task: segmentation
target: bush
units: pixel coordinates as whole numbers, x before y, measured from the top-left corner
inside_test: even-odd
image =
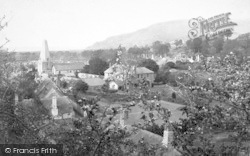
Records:
[[[67,86],[68,85],[66,81],[61,81],[60,84],[61,87],[65,89]]]
[[[166,72],[161,72],[157,73],[155,80],[155,82],[160,83],[158,82],[163,82],[161,83],[166,84],[168,82],[169,78],[169,77],[171,74],[172,73],[168,71]]]
[[[175,67],[176,69],[183,70],[188,70],[189,63],[185,62],[177,61]]]

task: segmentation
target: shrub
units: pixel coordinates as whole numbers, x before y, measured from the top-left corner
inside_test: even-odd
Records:
[[[175,79],[175,75],[171,74],[169,74],[168,79],[168,83],[173,86],[175,86],[173,87],[177,86],[177,83]]]
[[[66,88],[68,84],[67,83],[66,81],[62,81],[61,80],[60,85],[62,88]]]
[[[155,82],[163,82],[161,83],[166,84],[168,82],[169,78],[169,77],[171,74],[172,73],[168,71],[166,72],[161,72],[157,73],[155,80]]]

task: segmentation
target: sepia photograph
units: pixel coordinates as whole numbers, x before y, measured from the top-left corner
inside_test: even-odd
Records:
[[[250,156],[250,0],[244,0],[0,0],[0,156],[26,156],[30,155],[43,156]]]

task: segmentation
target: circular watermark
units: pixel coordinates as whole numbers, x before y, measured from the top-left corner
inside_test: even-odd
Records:
[[[5,148],[5,153],[11,153],[11,148]]]

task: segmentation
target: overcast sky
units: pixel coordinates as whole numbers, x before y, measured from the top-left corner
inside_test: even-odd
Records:
[[[11,50],[21,51],[30,50],[40,50],[43,39],[47,39],[50,50],[61,50],[82,49],[93,44],[94,42],[103,40],[111,36],[132,32],[156,23],[182,19],[188,19],[200,16],[207,18],[223,13],[232,12],[231,19],[250,19],[250,0],[0,0],[0,15],[6,15],[8,19],[9,24],[5,31],[0,33],[0,35],[9,38],[11,42],[6,46]]]

